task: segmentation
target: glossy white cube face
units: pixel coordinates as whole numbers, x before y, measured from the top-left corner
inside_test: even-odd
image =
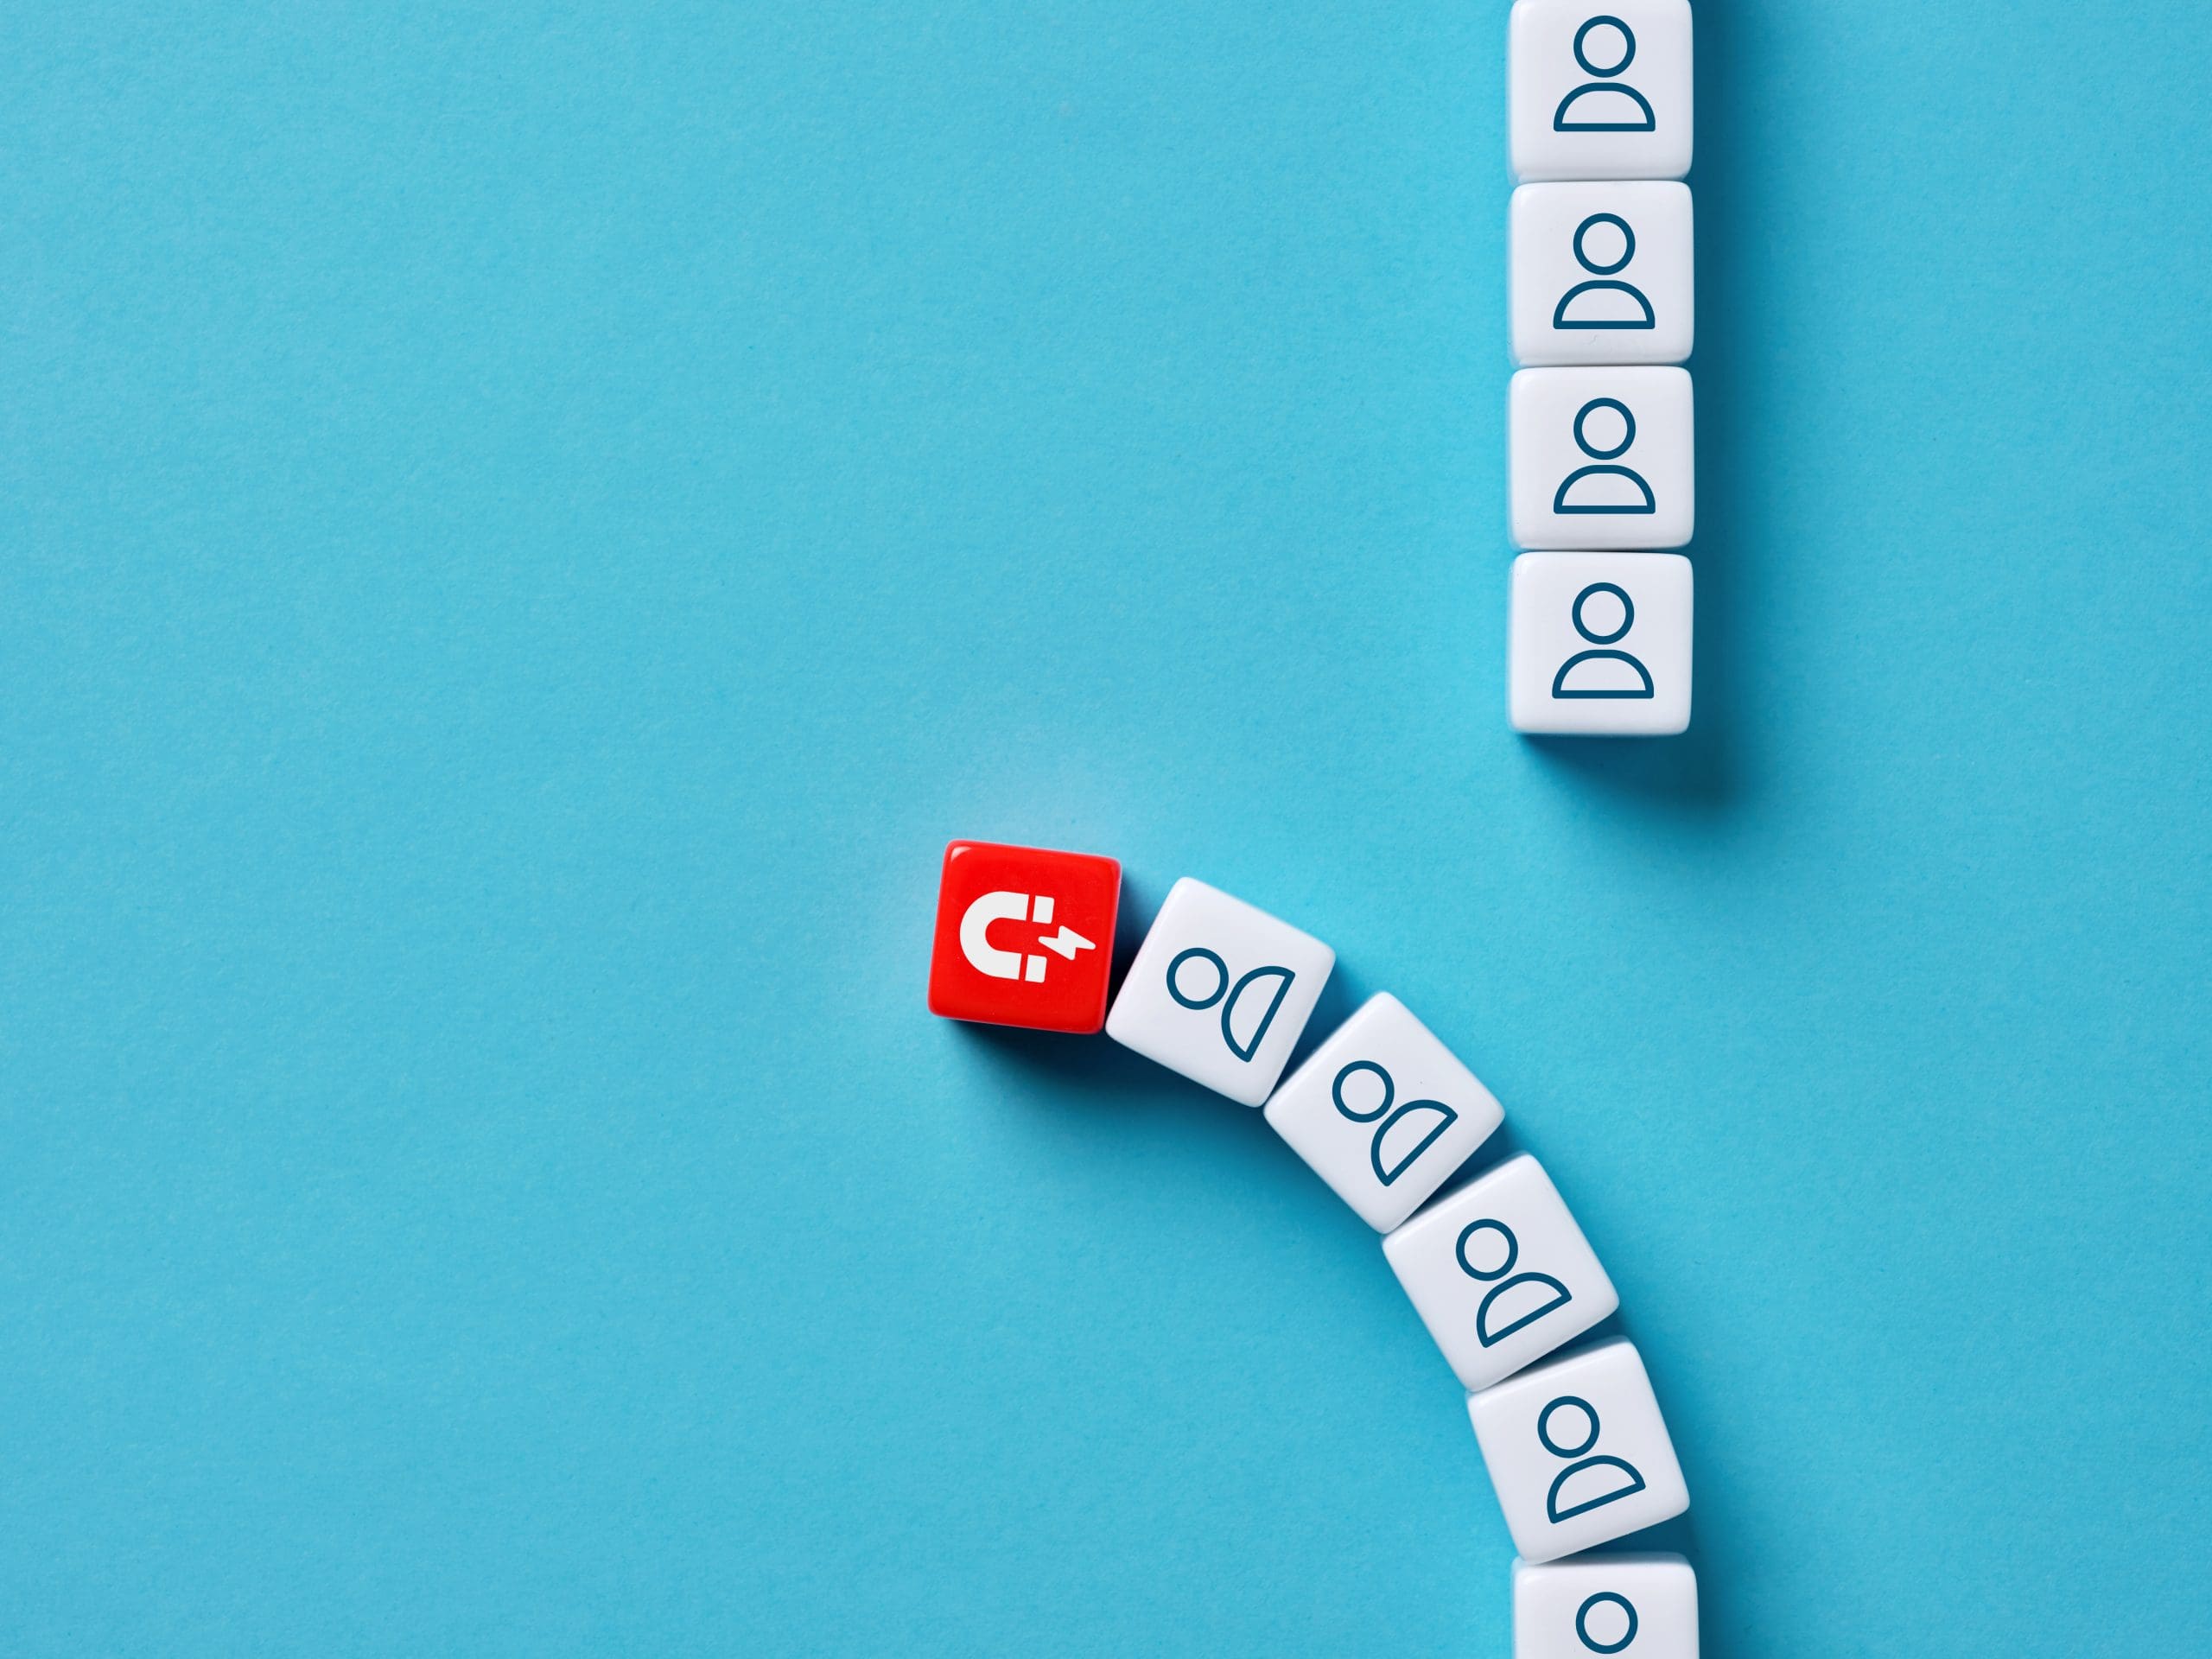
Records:
[[[1633,1344],[1618,1339],[1542,1364],[1468,1398],[1470,1414],[1488,1471],[1519,1554],[1537,1564],[1596,1547],[1677,1516],[1689,1506],[1687,1489],[1643,1363]]]
[[[1511,345],[1516,362],[1525,365],[1661,365],[1682,363],[1691,356],[1694,338],[1694,211],[1689,188],[1678,182],[1615,182],[1524,184],[1512,196],[1510,223]]]
[[[1522,549],[1666,550],[1688,544],[1694,530],[1694,417],[1691,376],[1680,367],[1614,366],[1523,369],[1511,378],[1509,419],[1510,512],[1514,542]]]
[[[1105,1033],[1115,1040],[1241,1103],[1257,1107],[1273,1090],[1333,967],[1332,949],[1257,908],[1192,878],[1176,882],[1149,931],[1106,1020]]]
[[[1510,23],[1510,124],[1513,170],[1522,180],[1680,179],[1689,172],[1693,156],[1693,40],[1691,8],[1687,0],[1516,0]]]
[[[1509,1160],[1390,1234],[1382,1243],[1387,1260],[1463,1386],[1471,1391],[1489,1388],[1586,1331],[1618,1308],[1615,1288],[1538,1160],[1524,1154]]]
[[[1622,1656],[1624,1659],[1697,1659],[1700,1652],[1696,1580],[1689,1563],[1679,1554],[1622,1552],[1538,1565],[1516,1561],[1513,1577],[1515,1659],[1591,1659],[1591,1656]]]
[[[1471,1072],[1394,996],[1383,993],[1372,997],[1276,1090],[1266,1107],[1267,1122],[1364,1221],[1382,1233],[1396,1227],[1453,1173],[1503,1121],[1503,1108]]]
[[[1679,554],[1548,552],[1521,555],[1512,567],[1510,613],[1509,673],[1511,722],[1522,733],[1623,736],[1675,734],[1686,730],[1691,718],[1694,584],[1690,561]]]

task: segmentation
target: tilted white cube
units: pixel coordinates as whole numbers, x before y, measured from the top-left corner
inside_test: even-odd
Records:
[[[1527,1561],[1541,1563],[1598,1546],[1680,1515],[1689,1506],[1686,1485],[1640,1354],[1627,1340],[1614,1340],[1531,1369],[1468,1398],[1470,1414],[1487,1469],[1517,1551]]]
[[[1390,1233],[1382,1244],[1389,1264],[1463,1386],[1472,1391],[1489,1388],[1592,1327],[1618,1306],[1615,1288],[1545,1171],[1533,1156],[1522,1154],[1507,1160]]]
[[[1176,881],[1148,932],[1106,1019],[1105,1033],[1115,1040],[1241,1103],[1257,1107],[1273,1090],[1333,967],[1332,949],[1253,906],[1189,877]]]
[[[1278,1088],[1266,1107],[1267,1122],[1361,1217],[1380,1232],[1395,1228],[1454,1173],[1503,1121],[1503,1109],[1468,1068],[1393,995],[1374,995]]]

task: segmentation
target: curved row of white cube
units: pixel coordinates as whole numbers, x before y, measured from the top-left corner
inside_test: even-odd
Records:
[[[1372,996],[1286,1078],[1282,1075],[1335,965],[1325,943],[1222,891],[1186,877],[1172,887],[1110,1007],[1104,1029],[1113,1039],[1263,1115],[1271,1127],[1382,1239],[1385,1257],[1463,1387],[1475,1435],[1520,1557],[1514,1578],[1517,1659],[1574,1659],[1584,1653],[1624,1654],[1630,1659],[1696,1659],[1695,1577],[1679,1556],[1607,1554],[1565,1560],[1683,1513],[1688,1491],[1641,1356],[1619,1338],[1560,1354],[1618,1307],[1615,1287],[1554,1184],[1535,1157],[1522,1154],[1437,1197],[1503,1121],[1503,1109],[1465,1064],[1393,995]]]

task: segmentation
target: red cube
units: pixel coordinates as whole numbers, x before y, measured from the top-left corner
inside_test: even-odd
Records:
[[[1105,1017],[1120,884],[1120,866],[1109,857],[959,840],[948,845],[943,868],[928,995],[928,1008],[937,1015],[965,1020],[1076,1033],[1097,1033]]]

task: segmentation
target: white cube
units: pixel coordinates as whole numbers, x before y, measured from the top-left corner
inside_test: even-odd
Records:
[[[1510,215],[1510,308],[1512,349],[1517,363],[1529,365],[1681,364],[1691,357],[1694,339],[1694,238],[1693,202],[1688,187],[1678,182],[1612,182],[1525,184],[1512,194]]]
[[[1691,563],[1681,554],[1547,552],[1523,554],[1513,563],[1510,607],[1509,677],[1511,724],[1522,733],[1625,736],[1675,734],[1688,729],[1692,703],[1694,583]]]
[[[1527,1561],[1541,1563],[1598,1546],[1678,1516],[1689,1506],[1686,1485],[1641,1357],[1627,1340],[1615,1340],[1537,1367],[1468,1398],[1470,1414],[1487,1469],[1517,1551]]]
[[[1374,995],[1276,1090],[1264,1113],[1269,1124],[1358,1215],[1379,1232],[1395,1229],[1453,1173],[1503,1121],[1503,1108],[1471,1072],[1393,995]]]
[[[1694,397],[1690,374],[1678,366],[1524,368],[1511,378],[1509,418],[1510,515],[1514,543],[1522,549],[1670,549],[1688,544],[1695,528]]]
[[[1510,128],[1513,169],[1522,180],[1602,179],[1680,179],[1690,170],[1693,155],[1693,30],[1688,0],[1516,0],[1510,23]]]
[[[1590,1655],[1624,1655],[1629,1659],[1697,1659],[1700,1652],[1696,1580],[1689,1563],[1677,1554],[1622,1552],[1538,1565],[1517,1560],[1513,1573],[1514,1659],[1587,1659]]]
[[[1105,1033],[1115,1040],[1241,1103],[1257,1107],[1273,1090],[1333,967],[1332,948],[1257,908],[1192,878],[1177,880],[1149,931],[1106,1020]]]
[[[1387,1260],[1460,1382],[1469,1391],[1487,1389],[1591,1328],[1618,1308],[1616,1290],[1547,1174],[1535,1158],[1524,1154],[1509,1160],[1393,1232],[1382,1243]]]

